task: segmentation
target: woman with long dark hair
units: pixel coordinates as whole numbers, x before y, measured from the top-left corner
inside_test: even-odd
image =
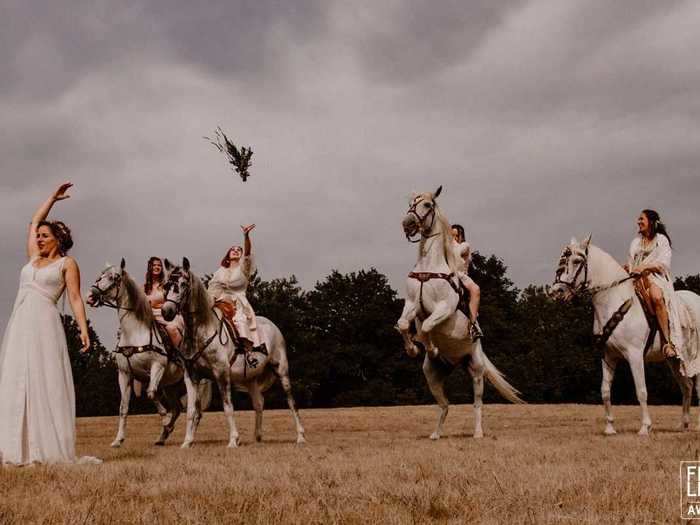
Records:
[[[478,322],[478,316],[480,301],[480,288],[468,274],[469,265],[471,264],[472,253],[470,245],[465,239],[465,229],[459,224],[452,224],[451,231],[454,242],[454,249],[457,261],[461,262],[457,276],[463,286],[469,293],[470,333],[473,340],[483,337],[483,333]]]
[[[19,291],[0,349],[0,459],[3,464],[60,463],[75,463],[75,392],[64,327],[56,304],[65,290],[79,329],[83,353],[91,347],[84,305],[80,291],[80,274],[77,262],[66,254],[73,245],[70,229],[61,221],[48,221],[47,217],[54,204],[70,197],[67,193],[72,184],[64,183],[37,209],[30,223],[27,241],[27,263],[21,270]],[[95,458],[83,458],[81,462],[100,462]]]
[[[161,312],[161,308],[165,300],[163,262],[159,257],[150,257],[147,264],[147,269],[144,286],[144,291],[150,303],[156,322],[163,326],[174,346],[178,348],[182,339],[182,332],[184,328],[184,322],[181,315],[177,315],[173,321],[169,322],[164,319]]]
[[[656,317],[661,334],[664,354],[669,358],[678,357],[678,350],[682,347],[683,339],[678,300],[675,295],[671,273],[672,243],[667,229],[656,210],[645,209],[640,214],[637,220],[638,235],[634,238],[630,246],[629,257],[624,269],[636,277],[635,286],[644,303],[645,308]]]

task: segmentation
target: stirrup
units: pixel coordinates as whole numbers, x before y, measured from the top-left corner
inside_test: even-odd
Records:
[[[474,341],[483,337],[483,333],[479,325],[477,320],[470,322],[470,336],[473,342]]]
[[[672,343],[668,343],[663,346],[662,351],[665,357],[669,359],[674,358],[679,358],[678,354],[675,347]]]

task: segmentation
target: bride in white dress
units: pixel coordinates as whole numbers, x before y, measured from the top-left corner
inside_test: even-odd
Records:
[[[0,460],[5,464],[100,462],[95,458],[88,457],[77,460],[75,454],[75,393],[65,334],[56,303],[65,289],[80,331],[83,353],[89,350],[90,342],[84,305],[81,297],[79,268],[75,260],[65,254],[74,245],[69,230],[61,221],[45,221],[54,203],[69,198],[66,192],[73,185],[65,182],[35,213],[30,224],[27,243],[28,262],[21,270],[19,292],[0,347]]]

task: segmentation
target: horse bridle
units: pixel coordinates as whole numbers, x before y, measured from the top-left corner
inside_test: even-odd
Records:
[[[570,281],[565,281],[561,279],[561,276],[565,270],[566,263],[573,254],[572,250],[568,246],[564,251],[560,259],[560,263],[555,276],[554,285],[560,284],[566,286],[573,295],[586,291],[589,287],[588,278],[588,245],[585,251],[583,260],[576,270],[573,277]],[[577,286],[576,283],[582,271],[584,275],[583,281]]]
[[[414,215],[418,221],[420,237],[414,240],[411,239],[408,233],[406,235],[408,241],[412,243],[420,242],[423,239],[432,237],[438,235],[436,234],[430,236],[423,233],[423,224],[428,216],[432,215],[430,225],[427,230],[430,231],[434,225],[435,215],[435,205],[430,206],[430,210],[422,216],[417,212],[417,206],[425,200],[423,198],[419,198],[412,203],[407,212],[407,215]]]
[[[187,286],[182,286],[182,290],[180,293],[180,298],[178,301],[168,298],[170,287],[174,285],[178,287],[178,283],[172,282],[172,278],[175,277],[179,279],[183,274],[179,273],[177,274],[172,274],[168,280],[163,287],[165,292],[165,300],[163,304],[172,303],[175,307],[177,313],[181,314],[181,305],[184,299],[185,294],[190,292],[189,282]],[[189,280],[185,279],[184,281],[186,282]]]
[[[113,288],[116,286],[117,290],[115,296],[118,298],[121,291],[122,277],[121,273],[116,273],[114,279],[109,286],[103,289],[98,286],[102,276],[98,278],[91,288],[91,293],[93,289],[97,291],[96,297],[97,302],[94,307],[105,306],[119,310],[124,309],[114,302],[105,299],[105,295]]]

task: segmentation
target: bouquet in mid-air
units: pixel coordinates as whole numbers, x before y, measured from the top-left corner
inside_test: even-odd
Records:
[[[251,159],[253,152],[251,147],[242,147],[238,148],[227,136],[220,127],[217,127],[214,138],[203,137],[217,148],[221,152],[225,154],[229,162],[245,183],[250,174],[249,170],[252,165]]]

